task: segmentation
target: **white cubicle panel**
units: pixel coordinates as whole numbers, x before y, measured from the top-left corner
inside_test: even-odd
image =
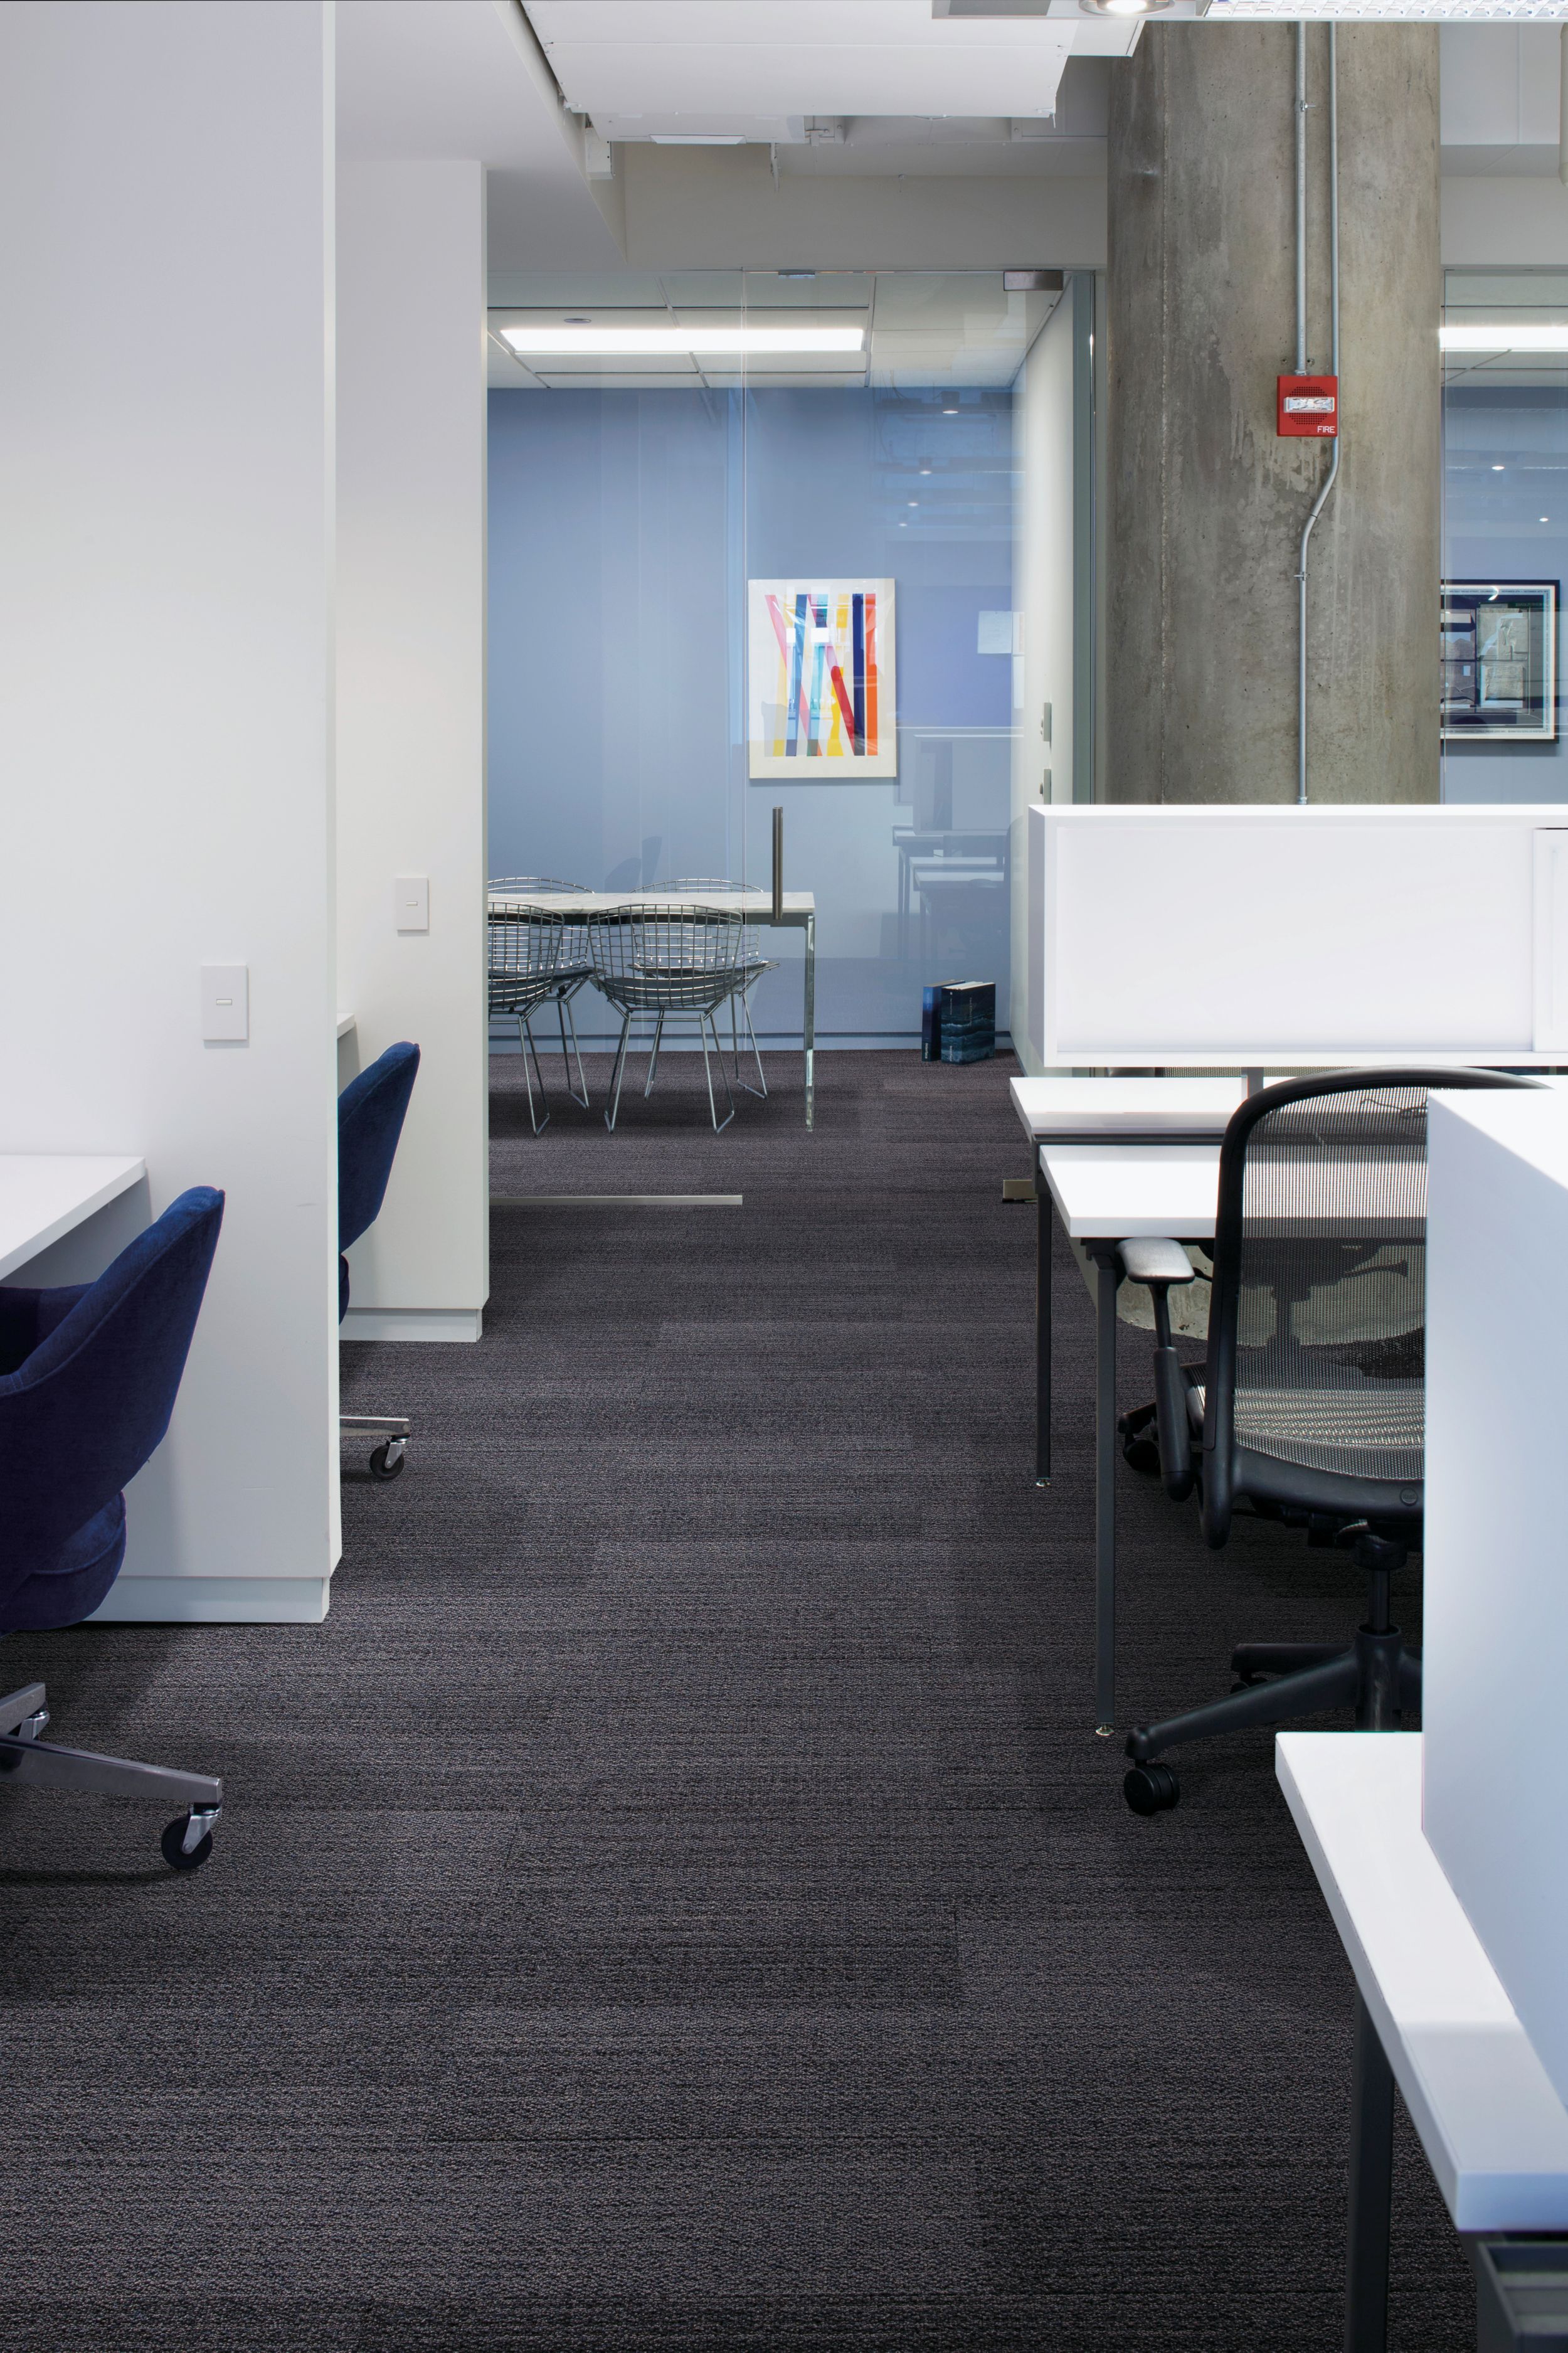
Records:
[[[1044,1067],[1249,1067],[1382,1060],[1548,1061],[1568,1058],[1568,804],[1517,807],[1034,807],[1029,813],[1029,1041]]]
[[[1542,1092],[1433,1096],[1429,1124],[1424,1647],[1424,1831],[1560,2097],[1568,2104],[1568,1818],[1561,1790],[1562,1723],[1568,1671],[1568,1514],[1564,1508],[1561,1423],[1568,1308],[1568,1096]]]

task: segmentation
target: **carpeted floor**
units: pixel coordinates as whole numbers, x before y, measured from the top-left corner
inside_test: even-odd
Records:
[[[742,1191],[741,1208],[498,1210],[483,1345],[345,1349],[345,1404],[412,1411],[418,1434],[405,1477],[377,1488],[345,1452],[345,1549],[328,1622],[313,1629],[92,1629],[6,1642],[7,1683],[47,1676],[58,1738],[225,1771],[232,1800],[213,1864],[186,1881],[163,1872],[153,1821],[124,1805],[7,1791],[0,1807],[0,2019],[13,2110],[0,2166],[0,2266],[14,2353],[654,2353],[961,2352],[1327,2353],[1339,2342],[1352,1981],[1257,1736],[1191,1754],[1174,1816],[1141,1822],[1121,1802],[1121,1760],[1090,1731],[1090,1335],[1087,1298],[1065,1252],[1058,1271],[1058,1482],[1044,1494],[1030,1481],[1033,1215],[1000,1203],[1001,1178],[1028,1167],[1006,1101],[1007,1064],[923,1068],[913,1055],[822,1057],[817,1134],[803,1133],[797,1058],[769,1058],[776,1093],[713,1138],[694,1058],[669,1057],[650,1102],[628,1095],[619,1135],[561,1101],[543,1137],[528,1134],[515,1057],[492,1065],[497,1192]],[[1236,1639],[1346,1634],[1360,1612],[1354,1572],[1261,1525],[1211,1557],[1190,1520],[1129,1472],[1121,1480],[1124,1716],[1216,1695]],[[1399,2121],[1392,2343],[1404,2353],[1456,2353],[1473,2340],[1467,2269],[1405,2119]],[[1129,1335],[1127,1398],[1149,1377]]]

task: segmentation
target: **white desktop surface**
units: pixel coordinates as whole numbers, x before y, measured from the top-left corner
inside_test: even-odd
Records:
[[[1121,1240],[1158,1235],[1197,1240],[1213,1235],[1215,1222],[1220,1145],[1051,1145],[1041,1148],[1039,1165],[1068,1235],[1074,1240]]]
[[[740,892],[675,890],[654,887],[638,891],[553,892],[542,891],[514,892],[491,888],[489,900],[492,906],[523,905],[578,917],[630,907],[710,907],[721,911],[739,909],[750,922],[769,922],[772,909],[772,890],[752,888]],[[814,892],[787,891],[782,894],[784,923],[803,922],[816,912]]]
[[[1025,1133],[1031,1137],[1085,1135],[1103,1139],[1124,1130],[1149,1136],[1166,1131],[1221,1134],[1247,1092],[1240,1076],[1215,1078],[1047,1077],[1013,1079],[1009,1083],[1011,1101]]]
[[[117,1155],[18,1154],[0,1155],[0,1279],[7,1276],[144,1176],[146,1165],[140,1157]]]
[[[1568,2116],[1422,1831],[1422,1735],[1290,1733],[1277,1739],[1277,1774],[1384,2050],[1456,2228],[1466,2232],[1568,2230]]]

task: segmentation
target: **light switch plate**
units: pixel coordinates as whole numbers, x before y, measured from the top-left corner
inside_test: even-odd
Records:
[[[205,1042],[247,1042],[248,1038],[248,973],[247,965],[202,965],[201,969],[202,1036]]]
[[[399,876],[395,879],[395,920],[398,932],[427,932],[429,928],[429,878],[423,876]]]

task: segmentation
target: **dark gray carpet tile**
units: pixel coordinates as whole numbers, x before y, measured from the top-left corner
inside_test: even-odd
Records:
[[[322,1627],[88,1629],[7,1642],[11,1679],[46,1675],[62,1738],[226,1771],[232,1795],[215,1863],[188,1883],[162,1873],[153,1819],[135,1807],[0,1792],[0,2015],[12,2076],[38,2105],[51,2160],[40,2177],[28,2134],[0,2162],[0,2235],[24,2353],[331,2352],[768,2353],[1089,2353],[1117,2343],[1205,2353],[1310,2353],[1339,2339],[1351,2010],[1345,1961],[1275,1784],[1267,1733],[1192,1751],[1176,1814],[1142,1824],[1121,1803],[1119,1746],[1092,1734],[1092,1323],[1080,1276],[1058,1240],[1056,1482],[1031,1481],[1033,1215],[997,1198],[1028,1165],[999,1063],[952,1071],[904,1055],[840,1054],[820,1062],[818,1133],[803,1129],[798,1057],[769,1056],[780,1091],[713,1138],[687,1067],[625,1109],[619,1135],[563,1102],[539,1140],[521,1124],[517,1058],[494,1062],[493,1162],[498,1190],[742,1191],[741,1210],[497,1210],[483,1344],[343,1347],[345,1406],[408,1409],[416,1433],[405,1477],[379,1488],[344,1449],[344,1557]],[[1260,1525],[1210,1556],[1191,1517],[1121,1470],[1121,1713],[1130,1720],[1222,1693],[1237,1639],[1349,1636],[1362,1599],[1345,1562]],[[1458,2353],[1472,2327],[1466,2265],[1403,2117],[1395,2223],[1394,2353]],[[1148,1337],[1122,1331],[1121,1395],[1148,1394]]]
[[[365,2316],[358,2305],[273,2296],[245,2302],[223,2295],[181,2298],[175,2291],[153,2288],[144,2300],[107,2299],[86,2293],[64,2300],[56,2285],[33,2297],[8,2323],[7,2339],[16,2353],[230,2353],[237,2345],[259,2353],[359,2353]]]

